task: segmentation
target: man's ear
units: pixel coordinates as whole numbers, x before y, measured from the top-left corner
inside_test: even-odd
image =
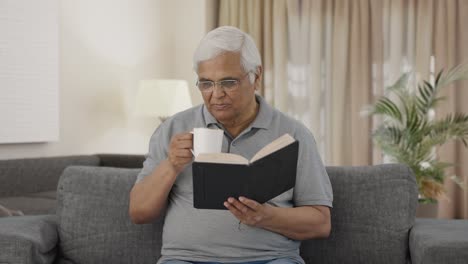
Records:
[[[257,90],[259,90],[261,86],[261,82],[263,74],[263,68],[262,66],[258,66],[255,74],[255,80],[254,82],[256,91]]]

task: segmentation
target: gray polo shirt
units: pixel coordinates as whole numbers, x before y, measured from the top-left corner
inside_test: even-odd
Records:
[[[169,195],[169,199],[163,232],[162,256],[160,260],[172,259],[213,262],[242,262],[287,257],[295,259],[300,263],[304,263],[299,254],[300,242],[288,238],[276,233],[264,229],[243,225],[239,228],[239,222],[228,210],[217,210],[197,209],[193,208],[192,165],[188,165],[177,178]],[[259,112],[253,123],[242,132],[238,137],[234,138],[225,130],[222,151],[241,155],[248,159],[252,158],[255,153],[270,142],[286,133],[288,133],[299,141],[299,155],[295,187],[269,201],[273,206],[288,207],[294,207],[306,205],[321,205],[332,207],[333,196],[330,181],[317,150],[313,136],[305,126],[268,105],[261,96],[256,97],[260,105]],[[174,115],[161,124],[151,137],[148,154],[142,170],[137,178],[137,182],[151,173],[161,161],[167,158],[170,139],[175,134],[189,131],[197,127],[216,127],[224,129],[208,111],[204,105],[200,105]]]

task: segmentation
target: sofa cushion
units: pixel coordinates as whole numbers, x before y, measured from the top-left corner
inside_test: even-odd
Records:
[[[57,213],[59,221],[60,250],[63,258],[75,263],[155,263],[159,256],[161,245],[162,220],[156,221],[152,224],[142,225],[133,224],[128,216],[129,193],[140,169],[120,169],[122,168],[72,166],[67,168],[60,179],[57,194],[58,206]]]
[[[0,218],[0,263],[14,263],[31,264],[52,263],[56,255],[56,245],[58,241],[56,226],[56,216],[47,215],[45,216],[19,216]]]
[[[417,200],[417,186],[412,172],[405,165],[388,164],[384,165],[360,167],[328,167],[327,170],[333,187],[334,199],[332,213],[332,229],[330,237],[325,240],[310,240],[302,243],[301,254],[307,263],[373,263],[377,260],[381,263],[406,263],[409,258],[408,243],[408,233],[414,222]]]
[[[96,156],[68,156],[64,157],[29,158],[22,159],[0,160],[0,190],[0,197],[16,196],[33,193],[56,190],[58,180],[63,171],[67,166],[74,165],[80,165],[99,166],[100,162],[99,158]]]
[[[57,204],[56,200],[46,197],[22,196],[14,196],[10,197],[4,197],[0,198],[0,204],[11,210],[20,211],[24,214],[27,215],[54,214],[55,214],[56,210],[56,204]]]
[[[429,219],[419,218],[416,222],[410,233],[410,247],[412,264],[435,264],[439,263],[450,264],[463,264],[468,262],[468,221],[466,220]]]

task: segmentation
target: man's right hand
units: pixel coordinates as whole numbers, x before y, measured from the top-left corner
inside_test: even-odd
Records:
[[[175,170],[178,175],[185,167],[187,165],[191,162],[193,157],[191,150],[193,147],[193,134],[186,132],[188,133],[182,133],[174,135],[171,140],[169,147],[168,160]]]
[[[160,216],[167,203],[168,195],[177,177],[180,173],[192,160],[192,154],[190,150],[192,148],[193,136],[191,133],[181,133],[173,136],[169,145],[168,158],[164,160],[155,168],[153,172],[138,183],[134,185],[130,193],[129,213],[133,222],[137,224],[143,224],[150,223]]]

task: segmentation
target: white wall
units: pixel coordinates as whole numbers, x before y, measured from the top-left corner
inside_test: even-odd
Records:
[[[60,44],[60,140],[56,142],[33,144],[0,144],[0,159],[27,157],[102,153],[131,153],[142,154],[147,151],[149,137],[158,124],[158,119],[135,117],[132,112],[139,79],[162,78],[179,78],[187,80],[194,89],[195,75],[192,71],[192,53],[205,31],[205,1],[180,0],[79,0],[61,0],[60,5]],[[193,89],[194,103],[201,103],[201,98]]]

